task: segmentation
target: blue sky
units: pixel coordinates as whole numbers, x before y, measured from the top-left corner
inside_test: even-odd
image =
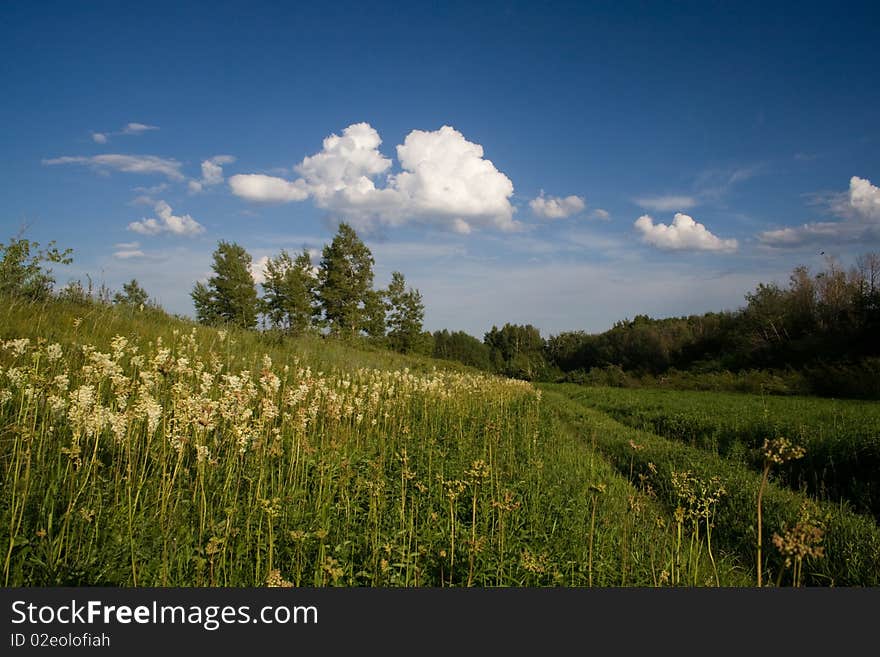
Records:
[[[74,248],[75,263],[57,271],[59,283],[86,276],[115,288],[135,276],[169,311],[191,315],[191,285],[210,274],[211,253],[220,239],[238,241],[259,261],[281,250],[321,249],[340,219],[354,224],[375,254],[378,286],[398,269],[425,297],[427,329],[463,329],[479,337],[495,323],[532,323],[546,335],[574,329],[598,331],[642,312],[658,317],[735,308],[759,281],[784,281],[797,263],[819,268],[830,254],[847,267],[859,253],[880,248],[880,92],[876,30],[880,13],[871,3],[550,3],[138,3],[5,2],[0,23],[2,234],[3,242],[27,224],[26,237]]]

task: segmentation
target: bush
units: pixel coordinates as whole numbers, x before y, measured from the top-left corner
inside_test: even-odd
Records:
[[[71,249],[60,251],[56,248],[54,242],[50,242],[47,249],[40,250],[38,242],[13,237],[8,244],[0,243],[0,294],[25,297],[34,300],[43,300],[50,297],[55,280],[50,269],[44,266],[49,263],[68,264],[72,262]]]

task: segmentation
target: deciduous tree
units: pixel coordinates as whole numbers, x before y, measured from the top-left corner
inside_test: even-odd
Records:
[[[252,259],[244,248],[235,243],[220,241],[213,255],[213,275],[206,284],[198,282],[191,293],[198,319],[201,323],[229,323],[245,328],[255,328],[258,309],[258,299],[254,280],[250,270]]]

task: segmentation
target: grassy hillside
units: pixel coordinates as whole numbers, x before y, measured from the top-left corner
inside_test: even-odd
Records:
[[[874,521],[792,479],[791,463],[801,461],[801,478],[815,475],[816,454],[829,449],[841,468],[856,428],[872,426],[874,407],[806,399],[762,401],[756,397],[595,389],[572,385],[535,387],[525,382],[493,377],[448,362],[417,358],[316,337],[292,339],[246,331],[209,329],[155,310],[56,302],[36,304],[7,299],[0,320],[0,512],[4,585],[449,586],[746,586],[756,584],[756,499],[762,489],[762,575],[769,584],[876,585],[880,582],[880,531]],[[783,434],[806,446],[807,456],[774,466],[763,490],[759,440]]]
[[[429,586],[743,584],[749,581],[737,558],[704,548],[704,540],[683,540],[657,496],[620,474],[527,383],[491,377],[439,362],[359,349],[314,337],[279,342],[254,333],[200,327],[157,311],[58,303],[32,304],[6,299],[0,323],[0,458],[2,473],[3,581],[5,585],[310,585]]]

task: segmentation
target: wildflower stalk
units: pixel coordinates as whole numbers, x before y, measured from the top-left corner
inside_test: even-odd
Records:
[[[768,481],[771,464],[780,464],[803,457],[805,453],[804,448],[793,444],[783,437],[771,439],[765,439],[761,451],[764,461],[762,476],[757,498],[757,586],[762,587],[763,562],[762,549],[762,504],[763,494]]]
[[[757,587],[762,587],[763,560],[762,557],[762,504],[763,495],[768,479],[770,468],[770,462],[765,460],[757,498]]]

